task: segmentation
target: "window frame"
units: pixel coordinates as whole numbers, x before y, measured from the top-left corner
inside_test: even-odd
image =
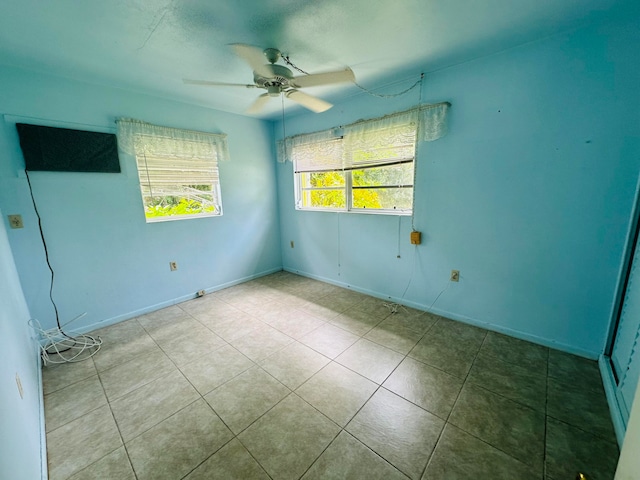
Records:
[[[219,165],[229,157],[225,134],[220,134],[160,126],[129,118],[119,118],[115,121],[117,125],[118,147],[121,152],[132,156],[135,163],[140,196],[146,223],[152,223],[219,216],[223,215],[223,204]],[[168,207],[156,209],[153,213],[153,207]]]
[[[215,210],[209,212],[205,211],[196,213],[152,216],[148,216],[148,211],[153,205],[145,200],[149,197],[165,198],[170,197],[176,197],[189,200],[188,196],[181,192],[175,191],[176,195],[172,194],[153,195],[154,183],[148,178],[148,163],[147,154],[144,150],[139,152],[136,146],[135,157],[142,204],[146,222],[152,223],[210,217],[220,216],[223,214],[220,184],[219,171],[217,159],[213,156],[207,160],[202,157],[198,159],[196,166],[189,170],[182,170],[182,174],[187,175],[194,172],[205,163],[212,163],[210,179],[209,177],[207,183],[200,183],[196,184],[183,180],[171,185],[173,187],[178,187],[187,188],[192,185],[203,185],[210,186],[211,190],[206,192],[212,196],[211,204]],[[176,164],[171,164],[171,157],[168,155],[159,155],[153,157],[156,162],[166,161],[165,169],[169,170]],[[149,195],[145,194],[145,189],[149,189]],[[176,179],[179,180],[179,175],[176,175]],[[201,203],[202,207],[205,208],[205,204]],[[147,134],[136,134],[139,135],[149,135]],[[143,178],[147,176],[146,180]]]
[[[295,209],[301,211],[318,211],[386,215],[412,216],[414,207],[414,200],[416,153],[417,137],[414,144],[414,153],[412,158],[401,160],[393,159],[388,162],[367,166],[361,165],[338,169],[323,169],[303,171],[297,171],[295,159],[293,163],[295,198]],[[412,188],[411,209],[388,208],[376,208],[354,207],[353,196],[354,189],[364,189],[372,187],[353,187],[353,171],[381,168],[401,164],[411,164],[412,176],[412,185],[386,185],[376,186],[372,188]],[[345,197],[345,207],[304,206],[304,198],[305,192],[320,191],[323,190],[343,190]],[[344,185],[335,187],[304,187],[303,174],[321,173],[322,172],[341,172],[344,176]],[[324,141],[345,141],[342,136]]]

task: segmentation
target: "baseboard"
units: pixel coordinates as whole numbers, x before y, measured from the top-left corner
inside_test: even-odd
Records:
[[[37,341],[33,338],[34,342],[35,358],[36,363],[39,404],[39,417],[40,439],[41,478],[43,480],[48,480],[48,465],[47,456],[46,433],[45,421],[44,398],[44,394],[42,370],[42,364],[40,347]]]
[[[362,288],[344,282],[340,282],[320,276],[284,266],[283,270],[344,288],[347,288],[367,295],[386,300],[390,300],[396,303],[420,310],[425,311],[454,320],[474,326],[504,334],[516,338],[547,347],[593,360],[597,360],[602,352],[596,352],[569,345],[550,339],[512,329],[463,315],[432,307],[432,306],[410,301],[397,297],[387,295],[383,293]]]
[[[174,298],[113,317],[76,329],[69,327],[70,332],[82,334],[90,332],[94,330],[110,326],[135,317],[139,316],[196,298],[196,294],[194,293]],[[227,288],[268,275],[281,271],[282,267],[278,267],[264,271],[237,279],[229,282],[204,289],[207,294]]]
[[[598,361],[601,375],[613,425],[619,447],[622,448],[623,441],[626,431],[626,424],[621,412],[616,393],[616,384],[611,365],[610,358],[604,355],[601,355]]]

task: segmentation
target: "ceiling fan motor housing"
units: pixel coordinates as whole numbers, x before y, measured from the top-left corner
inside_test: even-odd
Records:
[[[254,72],[254,82],[260,87],[267,88],[270,94],[273,95],[269,89],[269,87],[286,87],[290,85],[290,81],[293,77],[292,71],[283,66],[271,64],[265,66],[273,71],[273,75],[268,78]],[[279,89],[275,96],[280,93]]]

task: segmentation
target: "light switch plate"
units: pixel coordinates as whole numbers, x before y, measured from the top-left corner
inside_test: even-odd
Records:
[[[16,214],[14,215],[8,215],[9,224],[12,229],[17,229],[22,228],[24,227],[22,217],[21,215]]]

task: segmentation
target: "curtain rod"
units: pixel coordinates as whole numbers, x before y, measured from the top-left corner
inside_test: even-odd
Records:
[[[327,129],[312,133],[317,133],[341,129],[358,125],[363,123],[380,120],[409,113],[413,110],[417,110],[421,111],[430,109],[445,105],[451,108],[452,104],[450,102],[446,101],[433,104],[419,105],[403,111],[396,112],[379,117],[368,119],[361,119],[349,124],[331,127]],[[290,136],[284,138],[292,139],[303,136],[309,135],[311,133],[303,133]],[[285,140],[283,138],[281,141]]]

